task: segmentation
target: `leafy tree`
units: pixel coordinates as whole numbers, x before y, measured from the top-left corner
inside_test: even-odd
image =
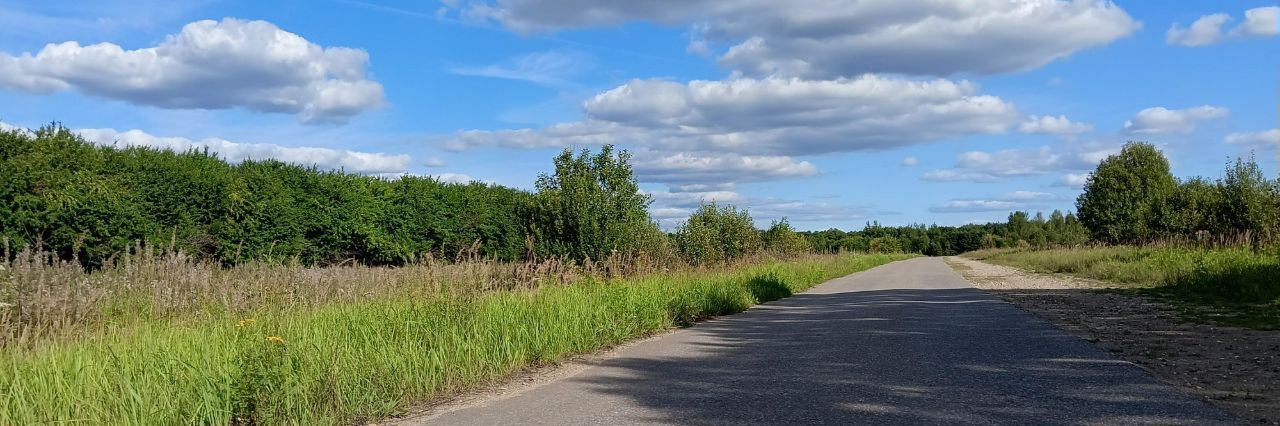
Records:
[[[1218,209],[1217,219],[1225,232],[1236,232],[1251,231],[1256,234],[1272,226],[1277,220],[1278,212],[1274,199],[1272,183],[1265,178],[1254,158],[1250,156],[1247,160],[1243,158],[1237,158],[1235,162],[1226,168],[1225,175],[1220,183],[1221,205]]]
[[[640,192],[629,162],[630,154],[625,151],[615,154],[612,146],[606,145],[595,156],[585,149],[576,156],[568,148],[554,159],[555,169],[553,174],[541,174],[537,180],[536,213],[533,219],[533,234],[542,255],[602,259],[616,252],[631,254],[647,251],[664,250],[665,238],[651,219],[647,210],[652,198]]]
[[[878,237],[870,240],[868,252],[872,253],[899,253],[904,251],[900,242],[897,238],[884,236],[886,237]]]
[[[778,254],[791,256],[811,252],[812,246],[809,241],[794,230],[785,217],[780,220],[773,222],[770,228],[763,233],[763,244],[766,250]]]
[[[709,264],[729,261],[755,254],[764,247],[759,231],[755,228],[753,220],[747,210],[740,210],[731,205],[719,206],[713,203],[701,205],[674,234],[675,247],[681,258],[692,264]]]
[[[1120,153],[1106,158],[1088,178],[1083,193],[1077,200],[1078,217],[1096,239],[1113,243],[1136,242],[1160,236],[1167,232],[1165,221],[1168,214],[1168,202],[1174,195],[1177,185],[1170,171],[1168,161],[1159,150],[1149,143],[1131,142],[1125,145]]]

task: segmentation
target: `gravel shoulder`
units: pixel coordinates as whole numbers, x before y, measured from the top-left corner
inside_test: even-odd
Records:
[[[949,257],[947,263],[977,287],[992,293],[1023,309],[1146,369],[1165,382],[1182,387],[1241,417],[1258,424],[1280,424],[1280,331],[1265,331],[1217,325],[1191,323],[1174,307],[1153,298],[1100,291],[1117,286],[1103,282],[1061,275],[1039,274],[959,257]]]

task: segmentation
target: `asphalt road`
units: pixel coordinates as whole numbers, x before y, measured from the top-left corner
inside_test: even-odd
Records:
[[[574,424],[1032,424],[1241,424],[1206,402],[1159,382],[1137,366],[1123,361],[972,286],[937,258],[916,258],[826,282],[811,291],[630,346],[573,374],[520,392],[414,421],[423,424],[561,425]]]

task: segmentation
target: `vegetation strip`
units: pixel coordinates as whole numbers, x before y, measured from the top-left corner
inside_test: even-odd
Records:
[[[333,304],[315,309],[261,310],[245,318],[230,317],[177,327],[162,323],[142,325],[30,351],[8,350],[0,360],[0,394],[4,400],[0,424],[26,424],[74,419],[87,422],[139,424],[178,423],[224,424],[231,422],[326,424],[347,423],[388,416],[415,404],[443,397],[512,374],[532,365],[548,363],[705,318],[742,311],[753,304],[790,295],[830,279],[908,257],[904,255],[841,255],[809,257],[789,262],[768,262],[730,270],[673,272],[618,280],[591,280],[527,290],[499,291],[472,297],[445,297]]]
[[[1128,291],[1159,297],[1184,308],[1193,318],[1259,329],[1280,329],[1280,256],[1242,248],[1204,249],[1173,247],[1114,247],[1068,248],[1041,250],[997,249],[971,252],[966,257],[1043,273],[1063,273],[1119,284]]]

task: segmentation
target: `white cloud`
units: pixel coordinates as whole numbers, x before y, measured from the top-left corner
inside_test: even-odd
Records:
[[[1265,148],[1274,149],[1280,144],[1280,129],[1272,129],[1261,131],[1253,132],[1233,133],[1229,134],[1224,138],[1224,142],[1228,144],[1249,147]]]
[[[917,158],[913,156],[908,156],[901,161],[901,165],[905,167],[912,167],[916,166],[920,163]]]
[[[958,154],[954,168],[930,171],[921,176],[922,180],[938,182],[968,181],[975,182],[992,182],[1004,179],[1042,175],[1054,171],[1091,169],[1107,156],[1119,152],[1115,147],[1095,144],[1080,144],[1063,151],[1057,152],[1046,146],[1035,149],[1014,149],[989,152],[985,151],[971,151]]]
[[[1220,13],[1202,16],[1186,28],[1176,23],[1172,25],[1166,34],[1166,43],[1175,44],[1190,47],[1206,46],[1219,42],[1224,36],[1222,27],[1232,19],[1228,15]]]
[[[431,157],[424,161],[423,165],[430,168],[435,168],[444,167],[448,164],[444,160],[437,157]]]
[[[785,217],[793,223],[804,222],[824,222],[866,219],[869,213],[866,206],[835,204],[823,201],[814,202],[779,198],[757,198],[745,197],[733,191],[676,192],[647,192],[655,199],[650,210],[652,216],[666,229],[672,229],[683,223],[694,210],[704,203],[731,204],[739,208],[748,209],[758,228],[768,226],[771,222]]]
[[[924,81],[868,75],[856,78],[819,81],[774,78],[762,79],[741,78],[723,81],[693,81],[686,84],[662,80],[636,80],[597,95],[583,104],[588,119],[536,129],[460,131],[444,143],[446,148],[457,150],[480,146],[497,146],[527,148],[597,145],[609,143],[672,151],[724,151],[747,155],[803,155],[893,148],[965,135],[1003,132],[1018,119],[1014,106],[997,97],[978,94],[975,84],[938,79]]]
[[[1192,47],[1199,47],[1212,45],[1231,38],[1266,37],[1280,35],[1280,7],[1274,6],[1256,8],[1245,11],[1245,20],[1230,30],[1225,29],[1226,24],[1232,21],[1231,17],[1224,13],[1219,13],[1201,16],[1188,27],[1184,27],[1175,22],[1166,33],[1166,43],[1171,44]]]
[[[1251,9],[1245,12],[1245,21],[1241,24],[1232,30],[1232,35],[1258,37],[1275,36],[1280,34],[1280,6],[1271,6]]]
[[[1021,208],[1022,204],[1010,201],[990,200],[951,200],[941,205],[937,205],[930,207],[930,211],[937,213],[959,213],[978,212],[1001,211],[1009,211]]]
[[[1073,122],[1063,115],[1053,116],[1036,116],[1032,115],[1019,126],[1019,131],[1023,133],[1053,134],[1058,135],[1075,135],[1089,132],[1093,130],[1093,125],[1087,123]]]
[[[817,167],[806,161],[800,161],[784,156],[746,156],[730,153],[690,152],[664,152],[642,151],[635,154],[632,162],[636,175],[641,181],[674,184],[731,184],[743,182],[773,180],[791,177],[813,176],[818,173]]]
[[[1207,105],[1177,110],[1172,110],[1162,107],[1147,108],[1140,111],[1131,119],[1125,122],[1123,132],[1129,134],[1154,134],[1191,133],[1199,122],[1207,120],[1224,118],[1228,116],[1230,111],[1226,108]]]
[[[1001,195],[1000,199],[1010,201],[1035,201],[1054,200],[1058,198],[1056,195],[1044,192],[1028,191],[1013,191]]]
[[[1058,196],[1050,193],[1030,191],[1015,191],[1006,193],[992,199],[954,199],[940,205],[931,206],[930,211],[937,213],[964,213],[1021,210],[1044,207],[1043,202],[1059,200]]]
[[[894,0],[819,0],[795,2],[764,0],[725,2],[710,0],[663,1],[603,0],[585,2],[577,0],[500,0],[462,2],[459,7],[466,18],[497,21],[507,28],[524,33],[553,31],[562,29],[615,26],[634,21],[647,21],[670,25],[698,25],[707,38],[735,44],[720,59],[721,65],[752,75],[781,75],[820,79],[880,72],[925,75],[947,75],[957,73],[1001,73],[1035,68],[1083,49],[1104,45],[1134,32],[1142,25],[1109,1],[1083,0],[979,0],[964,2],[905,2]]]
[[[296,114],[304,122],[340,122],[383,103],[383,87],[366,77],[368,54],[363,50],[341,47],[322,47],[264,21],[249,21],[227,18],[220,21],[204,20],[187,24],[179,34],[171,35],[154,47],[130,50],[108,42],[84,46],[74,41],[48,45],[35,54],[26,53],[16,56],[0,52],[0,88],[36,93],[48,93],[73,89],[89,95],[144,105],[176,109],[217,109],[241,107],[254,111]]]
[[[1054,186],[1077,188],[1083,187],[1087,182],[1089,175],[1088,173],[1067,173],[1060,177],[1054,184]]]
[[[459,184],[466,184],[479,180],[465,174],[453,173],[442,173],[429,176],[441,182]]]
[[[591,58],[582,53],[561,51],[547,51],[528,54],[513,58],[502,64],[474,67],[455,67],[450,70],[453,74],[525,81],[548,86],[573,86],[572,77],[582,74],[593,66]]]
[[[140,146],[181,152],[207,149],[227,161],[234,163],[252,159],[259,160],[269,159],[332,170],[342,170],[352,173],[381,175],[404,173],[409,167],[410,159],[409,155],[395,155],[314,147],[288,147],[272,144],[256,144],[238,143],[216,138],[209,138],[195,141],[180,137],[158,137],[136,129],[122,132],[107,128],[74,130],[88,140],[98,145],[122,147]]]

